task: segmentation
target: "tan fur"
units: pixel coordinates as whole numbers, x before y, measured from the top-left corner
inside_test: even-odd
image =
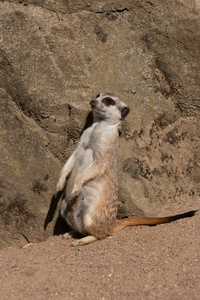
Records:
[[[129,218],[121,220],[116,220],[117,210],[117,184],[116,165],[118,145],[118,131],[121,120],[130,112],[125,103],[118,97],[110,94],[102,93],[90,102],[93,113],[93,122],[92,126],[85,130],[80,139],[79,144],[62,169],[56,188],[56,193],[64,189],[67,176],[68,178],[64,198],[61,205],[61,214],[73,230],[87,236],[73,243],[72,246],[83,245],[111,235],[128,226],[139,225],[152,225],[169,222],[180,218],[180,215],[171,217],[159,218]]]

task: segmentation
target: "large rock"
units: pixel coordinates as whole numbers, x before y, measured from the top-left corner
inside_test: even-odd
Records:
[[[107,91],[117,94],[130,106],[131,112],[122,126],[120,136],[119,163],[119,216],[124,216],[144,214],[154,215],[162,204],[181,196],[196,196],[199,192],[199,182],[200,178],[198,145],[199,139],[199,106],[198,102],[199,90],[199,9],[198,2],[192,1],[133,1],[76,1],[41,1],[8,1],[0,3],[0,112],[1,138],[0,142],[1,156],[0,194],[2,223],[1,231],[3,246],[12,243],[22,243],[42,240],[57,230],[55,224],[58,213],[56,209],[57,201],[51,201],[60,168],[75,147],[82,131],[91,120],[89,113],[89,100],[100,92]],[[44,222],[48,229],[43,229]]]
[[[1,244],[5,245],[10,242],[14,243],[17,241],[21,243],[34,240],[35,241],[44,239],[50,232],[43,232],[44,219],[52,196],[52,188],[55,183],[55,173],[59,172],[60,165],[58,161],[47,148],[49,141],[45,134],[36,122],[26,116],[20,111],[12,99],[4,90],[0,89],[0,133],[1,141],[0,145],[1,159],[0,179],[1,203],[0,209],[1,211]]]

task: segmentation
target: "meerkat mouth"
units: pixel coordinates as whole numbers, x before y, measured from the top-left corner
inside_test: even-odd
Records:
[[[101,114],[105,113],[105,111],[97,108],[95,107],[93,107],[92,110],[97,114]]]

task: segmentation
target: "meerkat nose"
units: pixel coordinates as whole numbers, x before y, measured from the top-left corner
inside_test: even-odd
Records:
[[[96,106],[97,104],[97,100],[94,100],[94,99],[90,101],[90,104],[92,108]]]

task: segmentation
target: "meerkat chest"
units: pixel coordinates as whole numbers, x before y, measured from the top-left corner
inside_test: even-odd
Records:
[[[87,149],[89,148],[94,150],[95,151],[103,151],[107,148],[112,147],[112,143],[116,140],[118,135],[116,125],[112,125],[100,124],[97,123],[92,126],[85,131],[81,139],[81,144],[83,148]]]
[[[112,152],[112,153],[116,152],[117,148],[116,144],[117,142],[117,138],[118,134],[116,134],[116,127],[114,126],[106,126],[103,124],[96,123],[98,124],[93,124],[91,127],[86,130],[85,131],[81,137],[77,153],[76,152],[76,157],[75,166],[78,166],[80,173],[80,168],[85,168],[89,165],[94,161],[95,157],[99,156],[103,159],[107,157],[108,153]]]

